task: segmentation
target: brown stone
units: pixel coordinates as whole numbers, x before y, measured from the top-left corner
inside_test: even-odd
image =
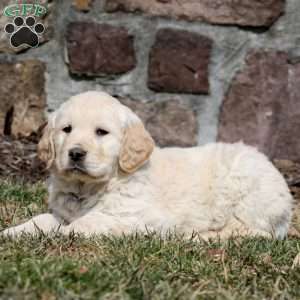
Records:
[[[44,111],[46,107],[46,98],[44,86],[45,84],[44,74],[45,70],[45,64],[36,60],[27,60],[15,63],[0,63],[0,76],[1,80],[0,91],[0,134],[28,136],[33,132],[37,132],[40,126],[45,122]]]
[[[262,151],[272,158],[296,160],[300,160],[300,139],[298,138],[300,130],[300,103],[299,99],[300,89],[300,64],[296,65],[289,65],[287,54],[283,52],[269,51],[258,51],[252,51],[247,55],[245,69],[238,73],[234,79],[230,88],[224,100],[220,115],[219,136],[219,140],[227,142],[235,142],[241,140],[248,144],[256,146]]]
[[[186,105],[183,105],[179,100],[170,100],[163,102],[142,102],[124,98],[120,99],[121,103],[131,108],[142,120],[144,122],[145,126],[159,146],[180,146],[185,147],[197,145],[197,128],[198,128],[196,115],[194,111]]]
[[[300,101],[299,97],[300,93],[300,63],[294,65],[289,65],[289,70],[288,93],[289,91],[287,99],[283,99],[283,111],[280,115],[280,122],[278,127],[277,140],[274,146],[274,156],[278,158],[283,158],[292,160],[296,160],[300,161]]]
[[[135,67],[136,61],[133,40],[133,36],[129,34],[125,28],[112,26],[107,24],[102,24],[83,22],[75,22],[69,24],[66,35],[69,66],[70,72],[74,74],[83,74],[93,76],[108,74],[119,74],[127,72],[131,70]]]
[[[50,40],[53,36],[53,20],[54,16],[53,12],[54,6],[54,1],[48,0],[41,0],[37,2],[47,8],[47,13],[40,19],[36,17],[36,23],[41,23],[45,26],[45,30],[39,37],[39,45],[40,45]],[[7,17],[1,13],[0,16],[0,53],[18,53],[25,50],[30,48],[29,46],[24,44],[16,48],[12,47],[10,44],[10,36],[4,30],[6,23],[12,23],[15,17]],[[0,11],[3,12],[4,8],[9,5],[17,4],[17,1],[4,0],[0,0]]]
[[[73,2],[73,6],[78,10],[80,11],[87,12],[91,9],[91,7],[93,0],[74,0]]]
[[[274,23],[284,11],[285,4],[285,0],[240,0],[238,1],[228,0],[159,0],[107,0],[105,8],[109,12],[121,11],[132,12],[139,11],[156,16],[163,16],[194,21],[203,21],[214,24],[233,24],[241,26],[249,26],[268,27]]]
[[[211,39],[194,33],[182,30],[166,29],[160,29],[157,34],[155,43],[152,48],[150,54],[148,76],[148,87],[153,90],[161,92],[198,93],[203,94],[207,94],[209,90],[208,68],[212,44]]]

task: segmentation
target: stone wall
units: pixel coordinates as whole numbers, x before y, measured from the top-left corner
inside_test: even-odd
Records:
[[[79,0],[59,1],[41,0],[41,4],[48,5],[48,15],[41,20],[46,29],[37,48],[10,48],[9,38],[3,29],[6,23],[13,20],[3,16],[0,19],[0,107],[0,131],[6,134],[25,135],[36,129],[43,121],[42,114],[47,104],[47,111],[51,111],[72,95],[87,90],[104,90],[116,96],[139,114],[158,144],[162,146],[173,145],[190,146],[218,140],[230,142],[242,140],[258,147],[272,158],[300,160],[300,0],[99,0]],[[0,9],[14,1],[3,0]]]

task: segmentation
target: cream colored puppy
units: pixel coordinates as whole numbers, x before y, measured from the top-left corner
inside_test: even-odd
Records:
[[[73,97],[52,114],[39,145],[39,155],[51,170],[49,190],[49,212],[35,217],[26,223],[3,231],[15,236],[23,232],[33,233],[41,230],[47,233],[53,230],[59,230],[66,234],[72,231],[87,235],[98,234],[126,234],[138,231],[154,230],[163,233],[173,229],[188,236],[196,231],[204,238],[219,236],[225,238],[233,234],[246,235],[260,235],[281,238],[287,234],[291,216],[293,200],[284,179],[267,158],[255,149],[241,143],[233,144],[214,143],[202,147],[184,148],[157,148],[138,117],[128,108],[122,105],[114,98],[103,92],[87,92]]]

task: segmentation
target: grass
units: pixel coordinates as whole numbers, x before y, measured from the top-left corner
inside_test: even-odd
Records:
[[[155,232],[144,235],[138,234],[120,238],[103,236],[91,239],[72,234],[66,237],[59,234],[33,236],[25,235],[16,240],[0,236],[0,299],[7,299],[158,299],[300,299],[300,268],[297,262],[297,255],[300,251],[299,239],[294,238],[281,241],[273,241],[260,238],[251,239],[245,238],[232,239],[226,242],[217,241],[185,240],[173,234],[162,240]],[[42,183],[33,186],[13,184],[1,181],[0,186],[0,205],[1,229],[46,210],[46,192]]]

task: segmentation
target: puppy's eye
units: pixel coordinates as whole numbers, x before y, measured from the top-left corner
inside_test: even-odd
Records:
[[[62,129],[65,133],[70,133],[72,130],[72,126],[70,125],[67,126]]]
[[[103,129],[99,128],[97,128],[95,132],[96,132],[96,135],[101,136],[107,135],[109,132]]]

